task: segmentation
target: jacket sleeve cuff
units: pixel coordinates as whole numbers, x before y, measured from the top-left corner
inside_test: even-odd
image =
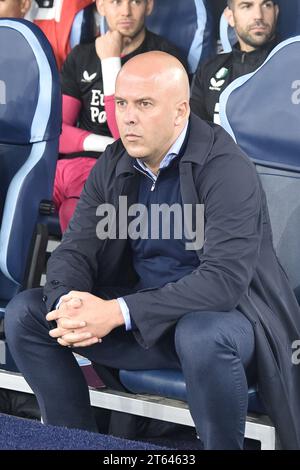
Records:
[[[126,332],[127,331],[130,331],[132,328],[131,319],[128,306],[127,305],[125,301],[122,297],[118,297],[117,300],[121,309],[122,314],[124,319]]]

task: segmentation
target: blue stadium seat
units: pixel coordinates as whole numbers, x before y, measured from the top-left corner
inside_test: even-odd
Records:
[[[214,37],[212,13],[209,7],[209,0],[156,0],[152,14],[148,17],[146,23],[148,28],[155,33],[163,36],[177,46],[186,55],[190,69],[190,73],[194,73],[199,62],[204,60],[216,53],[216,42]],[[104,18],[101,18],[100,27],[101,33],[106,32],[107,28]]]
[[[44,201],[51,200],[58,148],[58,141],[61,129],[61,98],[59,77],[52,50],[46,38],[39,28],[26,20],[0,19],[0,191],[0,318],[4,315],[6,303],[22,289],[33,285],[31,277],[35,266],[40,261],[40,250],[46,243],[47,233],[43,228],[43,216],[40,210]]]
[[[288,2],[285,0],[276,0],[276,2],[279,6],[280,10],[278,25],[278,29],[280,37],[283,40],[287,39],[300,34],[300,0],[289,0]]]
[[[299,132],[300,124],[300,68],[299,60],[300,46],[300,35],[281,42],[271,53],[263,65],[255,72],[240,78],[231,83],[222,94],[220,100],[220,116],[223,127],[230,133],[240,146],[255,163],[266,193],[272,226],[274,247],[281,262],[287,273],[298,300],[300,302],[300,258],[299,241],[300,219],[299,215],[300,207],[300,136]]]
[[[87,6],[78,12],[75,17],[72,26],[70,34],[70,47],[72,48],[79,44],[87,43],[92,41],[96,36],[95,13],[95,4],[93,3]]]
[[[220,18],[219,32],[220,40],[222,48],[222,52],[226,53],[231,52],[232,48],[232,47],[237,41],[237,37],[234,28],[230,27],[225,17],[224,13],[223,13]]]
[[[163,370],[139,370],[135,371],[123,370],[120,371],[120,379],[125,388],[131,392],[137,394],[147,394],[165,397],[177,400],[187,401],[186,390],[186,386],[183,375],[179,370],[165,369]],[[248,399],[248,408],[249,412],[264,413],[264,408],[259,398],[256,388],[253,386],[249,388]]]

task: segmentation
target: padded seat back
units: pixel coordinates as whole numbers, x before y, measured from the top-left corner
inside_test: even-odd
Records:
[[[52,199],[53,186],[58,148],[58,141],[61,129],[61,102],[59,77],[52,50],[45,36],[37,26],[25,20],[10,20],[0,19],[0,187],[0,301],[7,301],[22,288],[32,240],[39,217],[39,206],[42,199]]]
[[[265,62],[256,72],[239,78],[230,84],[222,94],[220,98],[220,112],[221,124],[233,137],[239,145],[256,164],[267,198],[273,234],[273,243],[280,261],[288,275],[297,296],[300,300],[300,255],[299,242],[300,220],[300,82],[300,64],[299,60],[300,48],[300,35],[280,43],[271,53]]]

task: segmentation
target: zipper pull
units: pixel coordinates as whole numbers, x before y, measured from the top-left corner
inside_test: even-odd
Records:
[[[156,181],[154,181],[151,187],[151,192],[154,191],[156,183]]]

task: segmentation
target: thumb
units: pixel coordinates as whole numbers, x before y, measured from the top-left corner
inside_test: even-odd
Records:
[[[61,297],[61,303],[60,305],[64,304],[65,305],[68,307],[69,306],[75,308],[79,308],[83,305],[83,301],[82,298],[73,294],[70,293]]]

